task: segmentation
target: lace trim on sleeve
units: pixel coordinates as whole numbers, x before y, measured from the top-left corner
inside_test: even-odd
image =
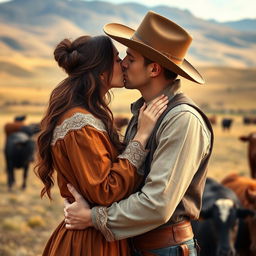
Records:
[[[120,158],[126,159],[138,169],[141,166],[145,159],[149,151],[144,149],[139,141],[130,141],[126,148],[122,154],[117,157]]]
[[[111,242],[115,240],[114,235],[111,231],[107,226],[107,218],[108,220],[107,211],[107,207],[106,207],[97,206],[92,208],[92,220],[94,227],[100,231],[104,236],[107,241]]]
[[[51,145],[55,144],[57,140],[62,139],[65,137],[68,132],[74,130],[78,130],[87,125],[88,125],[92,126],[98,130],[102,131],[106,131],[105,127],[102,121],[94,117],[93,115],[89,114],[79,113],[75,113],[74,115],[64,120],[60,125],[55,127],[53,134],[53,139],[52,137]]]

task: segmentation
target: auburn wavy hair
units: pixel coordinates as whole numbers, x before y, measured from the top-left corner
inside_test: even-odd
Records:
[[[110,99],[110,94],[102,95],[102,90],[103,85],[99,75],[106,71],[108,82],[110,83],[113,74],[114,54],[114,47],[112,41],[106,36],[100,36],[94,37],[86,36],[82,36],[72,42],[68,39],[62,40],[56,47],[54,51],[54,57],[60,67],[63,68],[68,75],[51,93],[48,106],[46,113],[41,122],[41,131],[37,141],[38,148],[37,159],[37,163],[34,170],[37,175],[45,185],[41,191],[41,198],[46,194],[51,200],[51,189],[54,184],[54,180],[53,176],[54,172],[53,160],[51,150],[51,143],[54,130],[59,119],[65,112],[74,107],[83,107],[103,122],[105,126],[111,141],[120,153],[124,148],[124,144],[120,142],[118,133],[113,123],[113,115],[108,106]]]

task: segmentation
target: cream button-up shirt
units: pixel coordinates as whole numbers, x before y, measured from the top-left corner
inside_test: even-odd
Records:
[[[182,104],[170,110],[164,118],[159,127],[156,135],[157,147],[154,154],[149,174],[142,189],[127,198],[113,204],[105,210],[103,209],[98,210],[93,208],[92,214],[93,222],[101,231],[105,236],[107,240],[118,240],[138,235],[150,231],[167,222],[172,216],[176,208],[181,201],[202,161],[208,154],[211,143],[211,134],[206,125],[201,115],[192,107],[186,104]],[[171,98],[179,91],[180,83],[177,79],[173,85],[165,89],[164,93]],[[200,209],[190,209],[189,204],[187,208],[187,215],[193,218],[198,218]],[[100,227],[96,222],[101,218],[106,218],[104,225]],[[136,114],[138,110],[133,109],[133,114]],[[130,134],[131,140],[135,134]]]

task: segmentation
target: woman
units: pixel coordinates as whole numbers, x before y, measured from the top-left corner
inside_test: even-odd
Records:
[[[130,195],[138,184],[139,176],[137,169],[143,161],[147,153],[144,149],[145,145],[157,119],[166,108],[167,98],[161,95],[147,107],[143,106],[140,111],[138,130],[133,141],[128,144],[126,148],[119,140],[119,136],[113,124],[113,116],[104,99],[109,89],[123,86],[123,76],[118,53],[111,40],[105,36],[92,37],[83,36],[72,42],[66,39],[59,43],[54,52],[55,59],[68,75],[52,92],[46,114],[42,121],[42,131],[38,139],[38,145],[39,151],[36,172],[44,184],[41,195],[47,194],[51,198],[50,190],[54,183],[53,172],[57,170],[57,179],[61,197],[73,199],[67,188],[67,183],[71,183],[89,202],[91,206],[98,205],[108,205]],[[49,240],[43,254],[45,256],[75,255],[98,256],[104,255],[108,256],[129,255],[129,249],[126,241],[107,242],[98,230],[91,228],[81,231],[67,231],[62,221]]]

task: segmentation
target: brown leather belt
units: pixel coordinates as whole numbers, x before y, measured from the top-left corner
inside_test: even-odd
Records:
[[[182,243],[186,242],[194,237],[191,224],[190,221],[185,220],[178,223],[168,226],[150,231],[144,234],[134,237],[132,241],[133,241],[133,245],[136,250],[142,251],[158,249],[171,246],[180,245],[181,248],[184,253],[183,255],[189,255],[183,251],[187,251],[187,246],[183,246]]]

